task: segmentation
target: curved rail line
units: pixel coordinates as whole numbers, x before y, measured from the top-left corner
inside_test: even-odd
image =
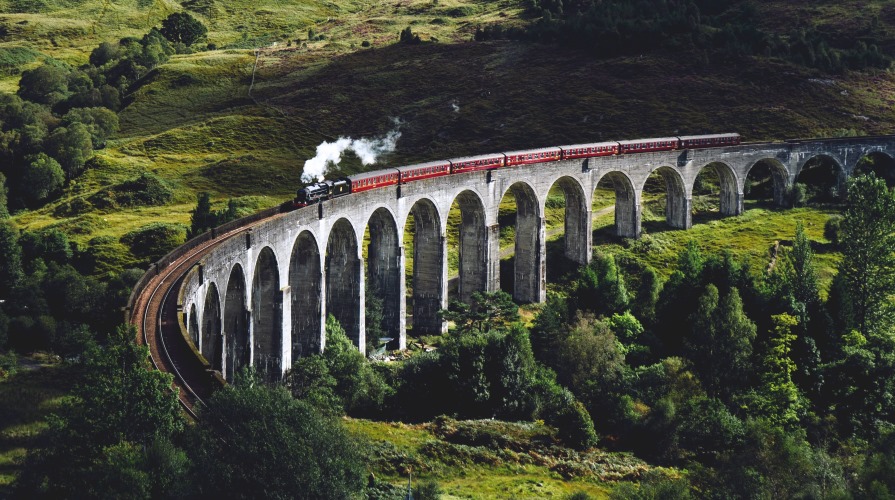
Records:
[[[216,245],[249,229],[250,225],[235,229],[196,246],[171,262],[146,283],[135,298],[129,321],[138,328],[137,342],[148,346],[152,364],[158,370],[174,375],[174,388],[178,393],[178,398],[185,411],[194,418],[196,406],[201,406],[214,390],[221,386],[218,378],[198,359],[182,333],[178,318],[177,292],[186,274]]]

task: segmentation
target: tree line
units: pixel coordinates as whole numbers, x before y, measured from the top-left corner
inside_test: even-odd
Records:
[[[811,242],[798,224],[790,249],[784,250],[770,270],[758,273],[729,253],[707,255],[692,241],[681,251],[675,271],[663,282],[650,267],[602,252],[578,273],[565,293],[551,293],[530,327],[520,324],[517,308],[505,292],[475,294],[470,304],[455,302],[441,314],[454,325],[434,351],[416,354],[402,363],[371,362],[362,356],[332,316],[326,321],[327,350],[297,360],[280,383],[269,386],[250,370],[240,374],[235,384],[214,394],[196,426],[183,425],[169,376],[146,370],[146,350],[133,344],[134,329],[121,327],[101,338],[85,335],[76,366],[81,378],[72,400],[50,419],[50,432],[16,484],[16,494],[24,497],[89,496],[263,496],[284,497],[306,490],[310,499],[363,495],[381,499],[381,485],[363,482],[365,443],[347,436],[336,418],[342,415],[417,422],[448,414],[460,418],[539,419],[557,429],[557,439],[574,448],[600,445],[631,451],[654,462],[688,470],[682,478],[648,477],[639,486],[620,485],[613,498],[676,498],[787,497],[886,498],[895,492],[895,341],[895,254],[895,195],[874,175],[852,178],[837,240],[843,258],[828,294],[822,295]]]
[[[98,149],[102,149],[119,128],[118,111],[127,104],[128,96],[148,73],[175,53],[189,52],[189,46],[202,38],[207,30],[201,23],[185,13],[174,13],[162,22],[162,29],[153,28],[141,38],[125,37],[115,43],[103,42],[91,52],[88,62],[78,67],[47,57],[41,66],[21,72],[17,94],[0,93],[0,216],[8,216],[8,210],[39,207],[59,195],[64,186],[82,173]]]
[[[478,40],[509,38],[554,43],[583,50],[599,57],[613,57],[623,55],[640,55],[659,50],[695,54],[698,61],[706,63],[710,60],[733,61],[752,56],[780,58],[800,65],[834,73],[874,68],[885,69],[891,65],[892,57],[880,49],[880,18],[872,15],[864,29],[865,35],[849,43],[833,43],[830,38],[813,27],[797,28],[783,35],[769,32],[761,27],[758,13],[753,4],[736,0],[640,0],[636,1],[616,0],[530,0],[528,12],[539,19],[526,28],[505,28],[498,24],[477,28],[474,38]]]

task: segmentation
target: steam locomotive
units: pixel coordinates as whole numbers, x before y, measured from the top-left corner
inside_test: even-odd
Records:
[[[736,133],[657,138],[572,145],[450,159],[394,168],[389,168],[311,184],[299,189],[293,202],[294,207],[304,207],[321,201],[368,190],[441,176],[551,161],[684,149],[720,147],[738,145],[742,138]]]

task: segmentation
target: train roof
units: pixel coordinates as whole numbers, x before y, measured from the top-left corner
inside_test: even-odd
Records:
[[[561,152],[561,147],[545,147],[541,148],[534,149],[513,151],[502,153],[508,156],[515,155],[531,154],[535,153],[548,152]]]
[[[494,153],[490,154],[471,156],[455,158],[448,160],[453,163],[473,161],[500,158],[504,157],[504,153]]]
[[[672,141],[676,142],[678,139],[678,137],[659,137],[657,138],[647,138],[631,140],[619,141],[617,142],[621,145],[639,144],[647,142],[668,141]]]
[[[739,137],[739,133],[723,133],[721,134],[694,135],[688,136],[680,136],[679,139],[684,140],[690,140],[705,139],[723,137]]]
[[[352,182],[389,174],[397,174],[399,169],[393,168],[386,168],[388,169],[383,169],[372,171],[355,174],[348,177]]]
[[[562,150],[577,149],[587,148],[612,147],[617,146],[617,141],[607,141],[603,142],[578,144],[563,145],[559,146]]]
[[[442,160],[438,161],[434,161],[417,164],[398,167],[397,168],[398,171],[403,172],[415,170],[421,168],[433,167],[437,166],[448,165],[451,163],[447,160]]]

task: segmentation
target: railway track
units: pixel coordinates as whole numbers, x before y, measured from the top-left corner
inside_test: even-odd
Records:
[[[178,293],[181,283],[189,270],[222,241],[247,231],[250,226],[245,226],[216,237],[193,248],[164,267],[137,293],[129,321],[137,327],[137,342],[148,346],[152,363],[156,369],[174,375],[174,389],[178,391],[179,400],[185,411],[195,418],[197,408],[221,385],[220,380],[199,360],[183,335],[178,320]]]

